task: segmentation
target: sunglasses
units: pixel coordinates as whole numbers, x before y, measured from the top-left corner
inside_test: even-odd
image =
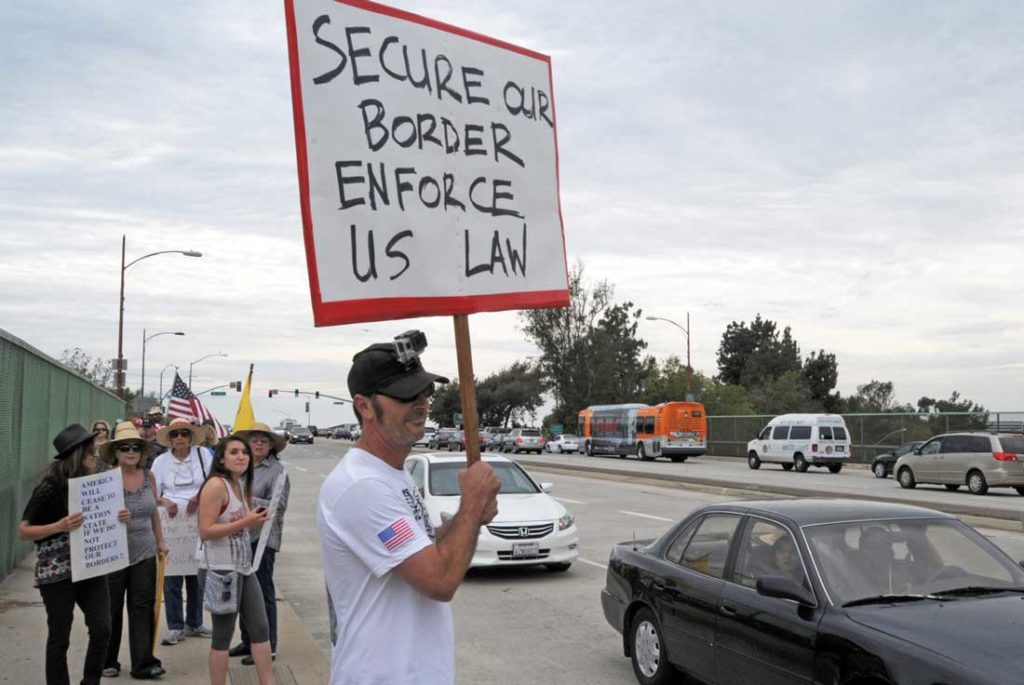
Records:
[[[109,433],[109,429],[105,427],[99,426],[97,426],[92,429],[97,432]]]
[[[172,438],[186,437],[190,437],[192,435],[191,431],[187,430],[177,430],[169,432],[169,436]]]
[[[125,445],[120,445],[117,447],[117,451],[126,453],[129,452],[134,452],[141,453],[142,449],[142,446],[138,444],[127,444]]]
[[[406,404],[414,402],[422,396],[428,398],[434,394],[434,385],[430,384],[426,389],[410,397],[401,397],[391,394],[382,392],[378,393],[393,400]]]

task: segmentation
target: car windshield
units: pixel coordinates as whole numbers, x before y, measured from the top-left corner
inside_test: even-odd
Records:
[[[304,428],[292,428],[292,432],[297,435],[307,435],[311,433],[310,429]]]
[[[541,492],[532,479],[514,462],[488,462],[502,483],[498,494],[533,494]],[[460,494],[458,478],[458,473],[465,469],[465,464],[461,462],[431,464],[429,482],[429,490],[431,494],[439,496],[456,496]]]
[[[914,594],[929,595],[969,587],[1024,588],[1024,571],[1004,555],[987,539],[958,520],[936,519],[911,520],[879,520],[808,526],[803,529],[829,594],[839,605],[871,597]]]

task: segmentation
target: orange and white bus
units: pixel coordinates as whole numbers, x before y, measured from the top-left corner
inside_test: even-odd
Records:
[[[600,454],[635,455],[642,460],[650,460],[663,456],[675,462],[684,462],[688,457],[701,455],[707,452],[707,423],[703,405],[696,402],[666,402],[653,407],[642,404],[599,405],[588,407],[579,413],[577,430],[583,443],[584,453],[588,455]]]

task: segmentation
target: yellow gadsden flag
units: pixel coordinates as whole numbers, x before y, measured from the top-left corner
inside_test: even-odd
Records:
[[[254,425],[255,421],[254,414],[251,402],[251,384],[253,369],[254,365],[250,364],[250,369],[241,397],[232,428],[232,432],[236,432],[250,429]]]

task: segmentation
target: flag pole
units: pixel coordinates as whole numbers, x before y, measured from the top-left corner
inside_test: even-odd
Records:
[[[467,467],[480,460],[480,448],[478,430],[478,420],[469,326],[467,315],[454,315],[453,319],[454,325],[460,389],[460,395],[464,426],[464,437],[466,448]]]

